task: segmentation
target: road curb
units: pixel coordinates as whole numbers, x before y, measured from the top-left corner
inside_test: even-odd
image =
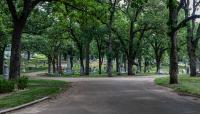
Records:
[[[182,96],[186,96],[193,97],[200,98],[200,96],[191,94],[190,93],[178,92],[177,91],[178,95]]]
[[[35,104],[41,102],[50,98],[51,97],[43,97],[43,98],[36,100],[32,102],[28,103],[18,106],[11,108],[10,108],[3,110],[0,111],[0,114],[5,114],[12,111],[21,109],[22,108]]]

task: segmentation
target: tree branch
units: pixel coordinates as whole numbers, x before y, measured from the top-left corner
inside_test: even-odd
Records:
[[[127,52],[128,49],[125,47],[127,46],[125,42],[122,38],[120,34],[119,35],[118,31],[113,28],[112,27],[112,31],[117,35],[119,40],[120,40],[120,44],[121,43],[124,50],[126,54],[128,54],[128,50]]]
[[[16,8],[14,5],[12,0],[6,0],[7,4],[9,8],[9,10],[11,13],[14,24],[18,19]]]
[[[175,27],[175,31],[176,31],[186,26],[187,26],[187,22],[189,22],[191,20],[198,18],[200,18],[200,15],[193,15],[185,19],[181,22],[180,22],[176,28]]]
[[[194,43],[198,43],[198,42],[200,39],[200,25],[199,23],[196,35],[196,37],[193,41]]]
[[[177,7],[178,13],[181,9],[181,7],[182,9],[185,3],[185,0],[180,0],[179,6]]]

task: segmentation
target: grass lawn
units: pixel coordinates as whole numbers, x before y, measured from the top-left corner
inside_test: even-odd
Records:
[[[64,90],[68,87],[69,87],[69,84],[63,81],[47,80],[30,80],[27,89],[23,91],[20,91],[14,92],[7,96],[3,97],[0,98],[0,109],[8,108],[13,107],[27,103],[44,97],[46,96],[50,96],[55,95]]]
[[[179,84],[175,84],[171,85],[169,83],[169,79],[168,77],[164,77],[155,79],[155,83],[158,85],[159,85],[171,88],[178,92],[185,93],[197,96],[200,96],[200,78],[196,77],[182,76],[180,76],[179,79]]]

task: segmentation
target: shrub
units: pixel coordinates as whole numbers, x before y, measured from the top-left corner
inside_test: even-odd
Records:
[[[133,65],[132,70],[135,75],[137,72],[137,66],[135,65]]]
[[[2,79],[0,79],[0,93],[4,93],[13,92],[15,87],[15,85],[13,81],[6,80]]]
[[[2,75],[0,75],[0,80],[3,80],[4,79]]]
[[[17,79],[17,85],[18,89],[22,90],[26,88],[27,88],[28,84],[28,78],[24,76]]]

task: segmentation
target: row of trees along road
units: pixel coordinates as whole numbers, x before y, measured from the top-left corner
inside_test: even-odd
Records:
[[[78,59],[80,63],[80,75],[89,75],[90,71],[90,58],[93,57],[98,58],[99,66],[99,74],[101,74],[103,64],[106,57],[107,63],[107,70],[108,76],[112,76],[113,70],[113,61],[116,60],[116,72],[120,73],[120,68],[122,64],[125,70],[127,69],[128,75],[134,75],[133,68],[134,64],[138,66],[138,70],[140,73],[144,65],[144,72],[147,72],[149,66],[156,65],[156,73],[160,73],[161,65],[163,61],[169,58],[169,63],[170,83],[173,84],[178,83],[178,61],[184,60],[183,56],[179,56],[180,53],[186,56],[185,58],[189,60],[190,70],[190,76],[197,76],[197,68],[196,64],[199,57],[198,47],[200,36],[200,27],[196,20],[199,18],[198,12],[200,1],[198,0],[142,0],[71,0],[16,0],[2,0],[0,10],[0,74],[2,74],[5,47],[11,44],[10,70],[9,77],[11,79],[15,79],[20,76],[20,60],[21,52],[34,53],[40,53],[45,55],[48,59],[49,74],[50,73],[62,72],[62,57],[66,58],[70,56],[71,67],[73,67],[73,59]],[[183,51],[181,50],[187,50],[187,53]]]

